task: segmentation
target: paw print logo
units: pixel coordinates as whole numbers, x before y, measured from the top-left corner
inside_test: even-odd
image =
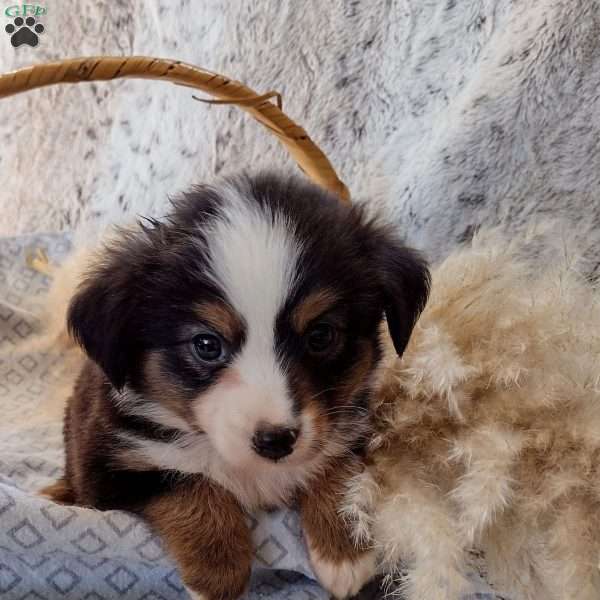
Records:
[[[40,23],[36,23],[36,18],[29,16],[25,20],[21,17],[16,17],[12,24],[6,25],[5,30],[7,34],[11,35],[10,41],[13,47],[18,47],[24,44],[34,47],[38,45],[39,41],[38,35],[44,32],[44,26]]]

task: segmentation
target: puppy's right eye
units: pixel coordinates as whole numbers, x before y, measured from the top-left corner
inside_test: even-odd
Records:
[[[323,323],[318,323],[309,329],[305,335],[307,344],[309,351],[315,354],[319,354],[328,350],[336,342],[336,331],[334,327],[328,323],[322,322]]]
[[[203,333],[195,336],[192,341],[195,353],[203,362],[218,363],[223,361],[227,358],[225,349],[221,340],[217,335],[209,333]]]

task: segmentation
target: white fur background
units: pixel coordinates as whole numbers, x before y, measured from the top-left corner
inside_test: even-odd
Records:
[[[578,227],[599,222],[598,188],[600,177],[600,29],[599,0],[384,0],[373,1],[267,0],[198,1],[122,0],[107,2],[62,0],[47,3],[46,31],[38,48],[12,48],[2,26],[0,33],[0,70],[67,56],[98,54],[142,54],[178,58],[238,78],[260,92],[275,89],[284,93],[284,108],[321,144],[356,198],[388,208],[410,241],[426,249],[433,258],[441,256],[481,224],[506,219],[511,228],[523,226],[532,214],[566,212]],[[162,215],[167,205],[167,195],[217,174],[269,166],[296,168],[272,136],[235,107],[208,107],[192,100],[190,90],[157,82],[131,81],[50,88],[2,100],[0,126],[1,234],[72,229],[85,222],[120,221],[135,213]]]

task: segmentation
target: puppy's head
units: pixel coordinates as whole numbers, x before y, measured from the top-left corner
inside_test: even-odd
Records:
[[[219,187],[198,187],[175,202],[174,212],[163,222],[150,222],[106,249],[103,261],[90,272],[70,305],[69,328],[116,389],[127,386],[143,404],[148,419],[206,436],[213,450],[229,465],[240,468],[266,468],[311,462],[324,455],[345,452],[364,435],[372,374],[379,358],[379,326],[384,313],[398,354],[402,354],[428,293],[429,275],[423,260],[400,243],[391,232],[367,220],[359,209],[350,207],[308,183],[266,175],[227,180]]]

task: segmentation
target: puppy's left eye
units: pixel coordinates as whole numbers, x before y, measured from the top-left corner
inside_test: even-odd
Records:
[[[333,346],[337,338],[336,330],[333,326],[327,323],[318,323],[314,325],[306,332],[305,337],[308,349],[314,353],[322,353],[324,352]]]
[[[227,353],[222,341],[217,335],[209,333],[204,333],[195,336],[192,341],[195,353],[204,362],[216,363],[223,362],[227,357]]]

